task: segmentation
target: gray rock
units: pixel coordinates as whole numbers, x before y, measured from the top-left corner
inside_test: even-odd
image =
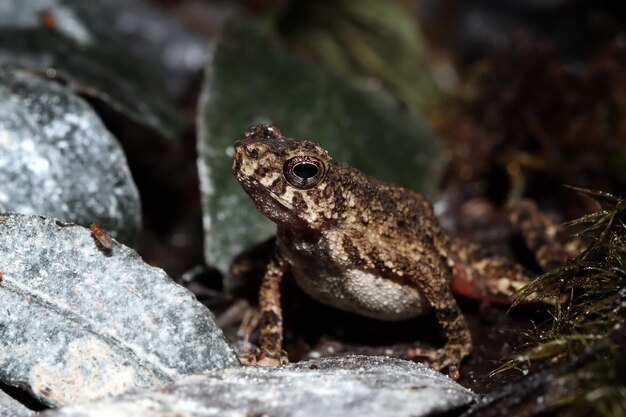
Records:
[[[123,40],[118,37],[110,22],[95,1],[71,0],[1,0],[0,7],[0,63],[14,65],[41,72],[68,82],[69,86],[76,91],[103,101],[133,120],[156,131],[166,137],[175,138],[182,132],[183,120],[178,109],[165,92],[159,68],[137,60],[127,50]]]
[[[141,225],[140,199],[123,152],[120,145],[89,106],[69,89],[57,83],[38,78],[24,71],[0,69],[0,156],[0,206],[5,211],[44,215],[88,226],[92,223],[99,223],[115,237],[126,242],[133,242]]]
[[[334,417],[369,416],[417,417],[436,414],[467,405],[476,399],[476,395],[445,376],[423,365],[403,360],[383,357],[350,356],[339,358],[325,358],[274,368],[245,368],[218,370],[208,375],[188,377],[170,386],[157,390],[135,392],[84,405],[74,405],[43,413],[44,417],[85,417],[108,416],[122,417],[175,415],[183,417],[234,416],[240,417],[259,416],[283,417],[314,416]]]
[[[208,309],[196,300],[193,294],[175,283],[162,270],[145,264],[135,251],[114,241],[110,251],[98,245],[90,231],[82,227],[43,217],[7,214],[0,217],[0,272],[4,273],[0,286],[0,380],[8,385],[26,386],[39,401],[52,406],[85,401],[126,391],[131,388],[157,386],[170,383],[182,375],[203,373],[216,368],[238,366],[239,362]]]
[[[0,390],[0,417],[30,417],[35,415],[36,413],[23,405],[8,395],[4,391]]]

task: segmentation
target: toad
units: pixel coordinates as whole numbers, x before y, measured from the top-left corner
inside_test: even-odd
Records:
[[[454,378],[458,378],[460,362],[472,351],[471,333],[450,288],[451,279],[456,275],[505,277],[506,282],[528,282],[530,276],[523,268],[501,257],[488,256],[478,245],[448,236],[436,219],[431,203],[423,196],[410,190],[369,177],[346,163],[332,159],[328,152],[317,143],[286,138],[275,125],[252,126],[235,145],[233,172],[260,212],[277,224],[276,247],[261,284],[259,300],[261,349],[265,358],[273,358],[275,363],[286,362],[286,354],[282,349],[281,281],[289,271],[299,286],[314,299],[337,308],[379,320],[403,320],[421,315],[432,309],[446,337],[446,344],[440,349],[410,348],[406,355],[410,358],[426,357],[434,369],[446,370]]]

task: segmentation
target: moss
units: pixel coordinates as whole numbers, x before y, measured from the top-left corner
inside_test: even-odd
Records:
[[[597,202],[599,207],[597,211],[571,223],[586,227],[579,235],[589,243],[587,249],[566,264],[541,276],[520,291],[518,302],[530,300],[540,297],[554,299],[552,310],[553,318],[525,333],[527,343],[514,358],[502,366],[499,370],[514,369],[532,372],[541,368],[550,367],[554,368],[576,362],[576,366],[559,377],[554,385],[565,389],[555,389],[549,400],[548,408],[559,408],[561,415],[574,416],[626,416],[626,331],[625,327],[626,309],[626,200],[611,194],[586,190],[579,190],[592,196]]]

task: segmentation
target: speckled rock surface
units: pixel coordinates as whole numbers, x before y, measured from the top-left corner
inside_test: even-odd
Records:
[[[1,0],[0,8],[0,63],[19,66],[31,70],[43,72],[48,76],[66,81],[73,90],[103,101],[126,116],[164,136],[174,138],[181,132],[183,123],[178,109],[165,93],[159,67],[141,62],[129,53],[123,40],[118,37],[109,19],[105,17],[97,1],[71,0]]]
[[[98,117],[86,103],[67,88],[56,83],[38,78],[23,71],[0,68],[0,168],[0,206],[6,211],[45,215],[88,226],[92,223],[99,223],[118,239],[127,242],[134,241],[141,224],[140,200],[123,152],[118,142],[106,129]]]
[[[15,400],[7,394],[4,391],[0,390],[0,417],[30,417],[35,415],[35,412],[27,408],[23,405]]]
[[[0,271],[3,275],[0,288],[0,380],[6,384],[26,386],[40,402],[50,405],[59,405],[89,400],[139,387],[156,386],[170,383],[182,375],[203,373],[213,369],[240,365],[238,359],[215,324],[213,315],[189,291],[173,282],[163,271],[145,264],[133,250],[114,241],[111,251],[99,247],[90,231],[82,227],[37,216],[11,214],[0,216]]]
[[[351,356],[339,358],[326,358],[293,364],[277,368],[244,368],[219,370],[205,376],[188,377],[170,386],[157,390],[131,393],[89,404],[71,406],[43,413],[44,417],[102,417],[175,416],[186,417],[230,416],[244,417],[257,416],[287,417],[314,416],[334,417],[371,416],[415,417],[436,415],[468,404],[475,400],[476,396],[447,377],[423,365],[403,360],[381,357]]]

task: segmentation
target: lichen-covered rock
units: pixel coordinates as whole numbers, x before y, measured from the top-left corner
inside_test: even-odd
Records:
[[[73,0],[1,0],[0,8],[0,64],[17,66],[46,73],[46,75],[66,81],[76,91],[101,100],[135,121],[144,125],[167,137],[177,137],[183,126],[181,115],[175,105],[167,96],[163,87],[163,82],[157,74],[160,68],[140,62],[129,54],[123,42],[116,34],[110,21],[104,15],[96,1]]]
[[[139,391],[88,404],[70,406],[43,413],[44,417],[93,417],[107,416],[124,417],[147,416],[169,416],[192,417],[229,416],[246,417],[251,416],[294,417],[306,416],[343,417],[405,417],[433,416],[467,405],[476,399],[475,395],[449,378],[423,365],[407,361],[383,357],[350,356],[341,358],[326,358],[272,368],[245,368],[218,370],[207,375],[188,377],[170,386],[155,390]]]
[[[240,363],[215,324],[213,315],[187,290],[173,282],[163,271],[145,264],[133,250],[114,241],[110,250],[100,244],[87,228],[42,217],[12,214],[0,215],[0,271],[3,275],[0,286],[0,381],[6,384],[27,387],[39,401],[49,405],[60,405],[85,401],[126,391],[131,388],[157,386],[170,383],[182,375],[203,373],[216,368],[236,366]]]
[[[4,391],[0,390],[0,417],[33,417],[36,413],[23,405],[8,395]]]
[[[0,68],[0,162],[0,206],[6,211],[44,215],[88,226],[92,223],[99,223],[118,239],[125,242],[133,242],[141,225],[140,198],[120,145],[85,101],[60,84],[42,79],[24,71]]]

